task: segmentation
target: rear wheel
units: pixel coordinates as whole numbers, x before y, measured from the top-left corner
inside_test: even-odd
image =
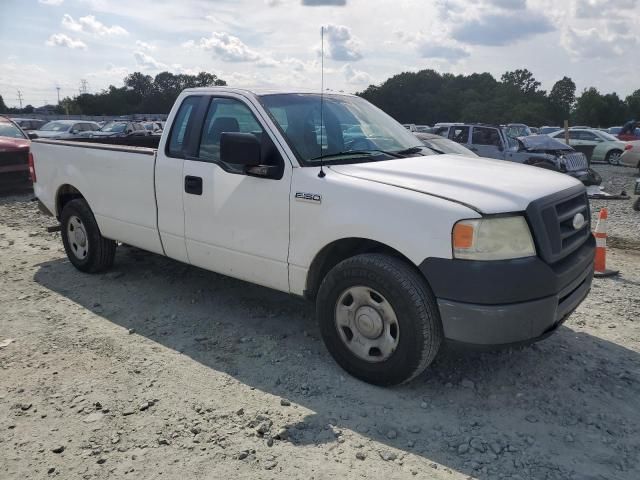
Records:
[[[104,271],[111,267],[114,261],[116,246],[116,242],[102,237],[93,213],[84,199],[74,199],[64,206],[61,216],[61,229],[63,244],[67,255],[71,263],[78,269],[84,272],[93,273]]]
[[[317,298],[317,314],[323,339],[330,353],[341,367],[354,376],[369,383],[380,385],[393,385],[409,381],[421,373],[434,359],[442,342],[443,335],[441,323],[435,299],[426,282],[412,266],[397,258],[380,254],[364,254],[345,260],[332,269],[322,282]]]
[[[608,152],[605,159],[608,164],[613,165],[619,165],[620,163],[620,158],[622,154],[622,151],[617,150],[613,150],[609,152]]]

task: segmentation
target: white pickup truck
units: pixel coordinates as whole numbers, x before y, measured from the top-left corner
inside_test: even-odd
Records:
[[[118,241],[212,271],[315,300],[320,329],[328,350],[342,367],[358,378],[382,386],[412,380],[433,360],[443,342],[497,347],[537,341],[552,333],[584,299],[591,286],[595,243],[590,230],[589,206],[584,187],[572,177],[534,167],[456,155],[439,155],[426,147],[397,122],[358,96],[335,94],[257,92],[223,87],[184,90],[172,110],[157,149],[74,141],[34,140],[31,167],[36,194],[43,208],[60,220],[63,243],[71,263],[83,272],[101,272],[112,266]]]

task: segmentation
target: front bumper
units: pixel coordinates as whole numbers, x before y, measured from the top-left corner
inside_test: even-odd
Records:
[[[577,179],[582,182],[586,186],[590,186],[594,185],[598,186],[602,184],[602,179],[601,175],[597,172],[590,168],[586,170],[574,171],[570,171],[564,172],[567,174]]]
[[[507,261],[485,262],[439,259],[428,259],[419,266],[436,294],[446,340],[451,342],[485,346],[497,346],[535,342],[547,336],[559,327],[587,296],[592,283],[595,240],[591,235],[586,243],[578,250],[554,266],[550,266],[537,257]]]

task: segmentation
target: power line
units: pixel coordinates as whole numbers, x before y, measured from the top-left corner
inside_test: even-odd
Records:
[[[19,102],[20,108],[21,109],[22,109],[22,105],[23,97],[22,92],[19,90],[17,90],[17,98]]]

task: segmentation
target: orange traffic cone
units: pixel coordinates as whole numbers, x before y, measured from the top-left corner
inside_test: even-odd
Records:
[[[606,225],[608,217],[608,209],[603,207],[600,211],[594,234],[596,241],[595,268],[594,277],[599,278],[615,276],[619,274],[619,271],[610,270],[606,268],[606,242],[607,236],[606,229]]]

